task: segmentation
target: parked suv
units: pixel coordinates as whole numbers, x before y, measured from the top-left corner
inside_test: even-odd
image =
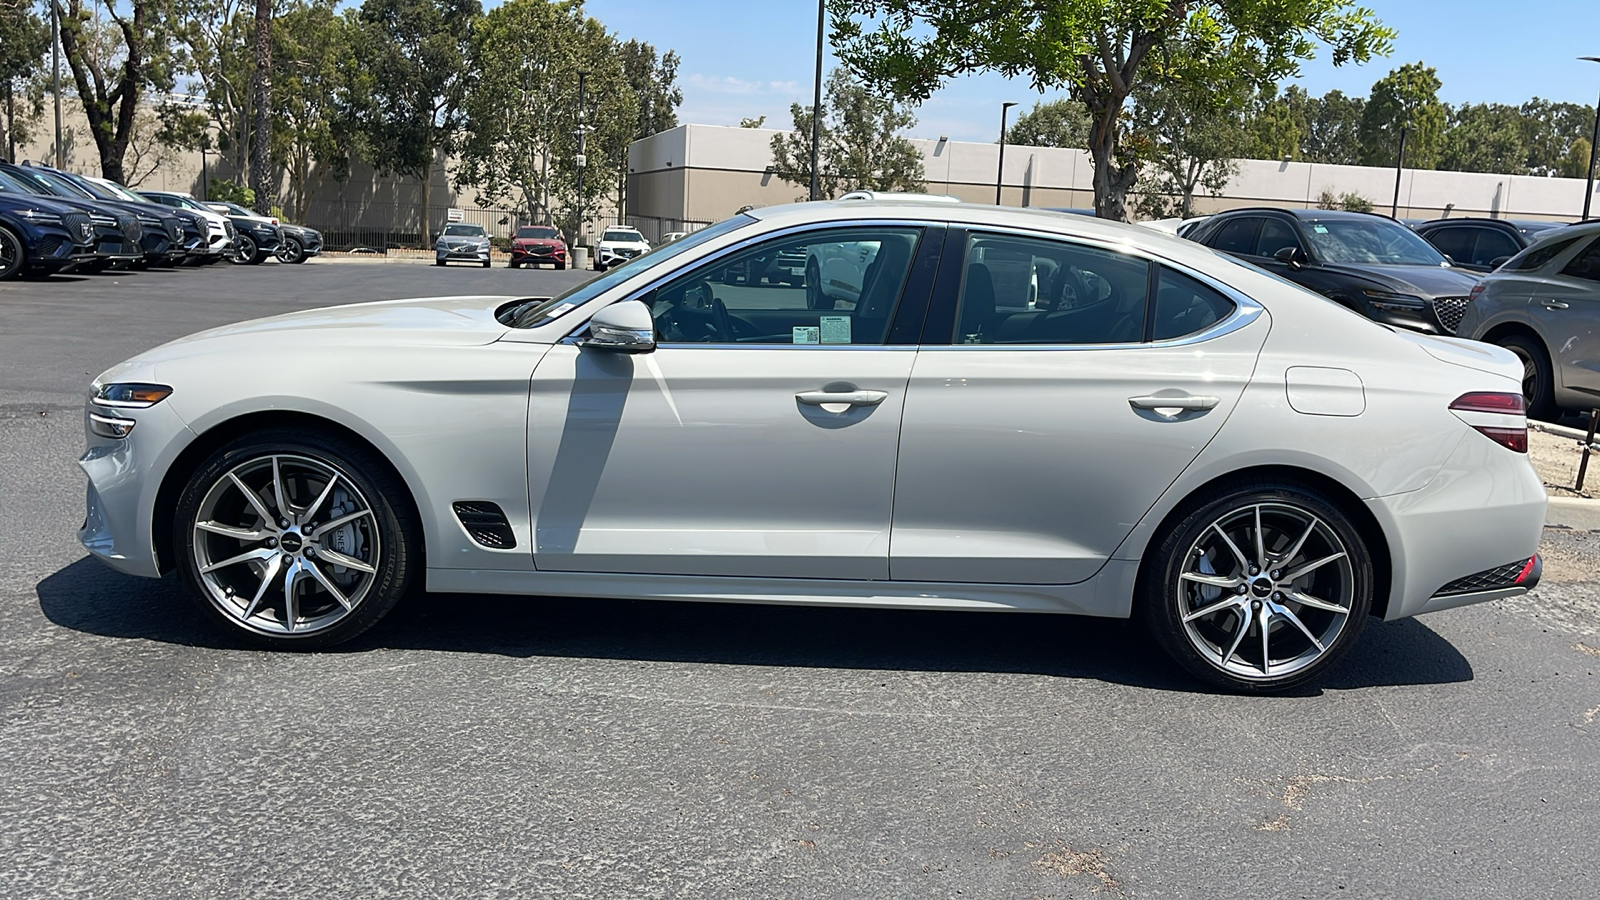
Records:
[[[511,240],[511,256],[508,264],[512,269],[525,265],[536,266],[550,263],[558,270],[565,269],[567,264],[567,247],[561,235],[553,226],[521,226]]]
[[[1599,221],[1544,232],[1529,246],[1486,277],[1474,291],[1461,324],[1461,334],[1499,345],[1515,353],[1524,365],[1523,387],[1531,416],[1553,418],[1564,408],[1586,409],[1600,406],[1600,225]]]
[[[436,240],[436,266],[444,266],[449,262],[470,262],[477,263],[486,268],[490,266],[490,239],[482,225],[460,222],[447,224]]]
[[[1455,334],[1477,277],[1450,265],[1441,253],[1411,229],[1386,216],[1342,211],[1253,208],[1216,214],[1187,235],[1189,239],[1242,258],[1380,322],[1426,333]]]
[[[278,219],[260,214],[234,203],[213,201],[205,204],[211,209],[228,217],[235,227],[234,262],[253,265],[258,264],[277,254],[283,241],[283,233]]]
[[[609,226],[603,232],[596,248],[593,267],[597,271],[604,271],[611,266],[622,264],[649,251],[651,246],[641,233],[634,228],[626,226]]]
[[[1518,221],[1478,218],[1435,219],[1418,225],[1413,229],[1449,258],[1455,266],[1478,272],[1489,272],[1528,246],[1537,236],[1551,229],[1563,227],[1563,223]]]
[[[11,174],[30,180],[58,194],[88,201],[121,220],[121,214],[132,213],[139,226],[139,241],[143,254],[143,263],[152,265],[177,264],[189,254],[186,224],[179,212],[150,203],[123,200],[69,173],[35,163],[26,163],[6,170]]]
[[[207,224],[207,248],[202,260],[207,263],[218,262],[232,254],[235,232],[232,222],[226,216],[202,204],[187,193],[168,191],[138,191],[139,196],[150,202],[199,215]]]
[[[34,193],[23,192],[0,181],[0,282],[28,273],[46,275],[65,270],[80,262],[93,260],[95,231],[87,212]]]

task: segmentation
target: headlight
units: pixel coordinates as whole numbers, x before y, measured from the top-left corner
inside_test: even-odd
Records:
[[[146,408],[161,402],[173,392],[172,388],[164,385],[145,383],[115,383],[98,386],[93,397],[95,403],[112,407],[135,408]]]
[[[126,438],[137,424],[135,420],[104,415],[92,411],[89,415],[89,426],[92,432],[99,436],[118,440]]]
[[[19,216],[28,221],[38,224],[61,224],[62,220],[61,216],[57,214],[39,210],[31,209],[24,209],[18,213]]]

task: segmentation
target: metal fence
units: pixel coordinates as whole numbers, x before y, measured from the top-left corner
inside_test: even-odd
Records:
[[[509,239],[519,225],[528,224],[522,212],[515,209],[430,206],[429,221],[435,234],[420,235],[416,225],[417,207],[413,204],[313,200],[309,206],[303,224],[316,229],[324,235],[325,246],[331,251],[369,250],[384,254],[393,249],[430,247],[438,232],[454,213],[460,214],[456,221],[480,225],[493,237]],[[637,228],[651,244],[660,242],[664,235],[675,232],[692,232],[709,225],[710,221],[655,216],[628,215],[590,219],[590,242],[595,241],[607,225],[621,224]]]

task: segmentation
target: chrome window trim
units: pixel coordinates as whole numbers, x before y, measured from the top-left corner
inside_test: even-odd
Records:
[[[1020,237],[1083,244],[1092,248],[1132,256],[1153,264],[1164,266],[1194,279],[1222,294],[1236,305],[1234,311],[1227,317],[1199,332],[1167,340],[1144,342],[1041,344],[924,344],[919,346],[930,349],[961,348],[982,349],[1090,350],[1182,347],[1215,339],[1237,331],[1251,324],[1265,312],[1265,308],[1242,292],[1208,274],[1156,252],[1132,244],[1092,237],[1085,237],[1017,227],[980,225],[951,222],[950,226],[966,228],[968,241],[977,233],[996,233]]]
[[[619,296],[614,300],[607,300],[602,296],[588,302],[593,303],[604,301],[596,310],[617,302],[640,300],[646,295],[689,269],[741,251],[758,243],[813,231],[830,231],[845,228],[897,227],[906,228],[948,228],[952,223],[918,219],[846,219],[806,223],[763,232],[729,244],[686,262],[672,272],[657,276],[641,287]],[[880,350],[888,344],[836,345],[742,344],[678,343],[658,342],[658,347],[720,347],[752,349],[756,348],[797,347],[804,349],[826,346],[837,348],[853,346]],[[557,342],[566,343],[574,341],[579,333],[588,326],[588,318],[592,318],[594,311],[590,311],[584,319]],[[914,349],[919,345],[900,345]]]

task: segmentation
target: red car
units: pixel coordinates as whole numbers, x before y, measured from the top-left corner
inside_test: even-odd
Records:
[[[565,269],[567,264],[567,247],[559,232],[551,226],[523,226],[518,229],[512,240],[509,266],[514,269],[524,265],[537,266],[543,264],[553,264],[557,270]]]

